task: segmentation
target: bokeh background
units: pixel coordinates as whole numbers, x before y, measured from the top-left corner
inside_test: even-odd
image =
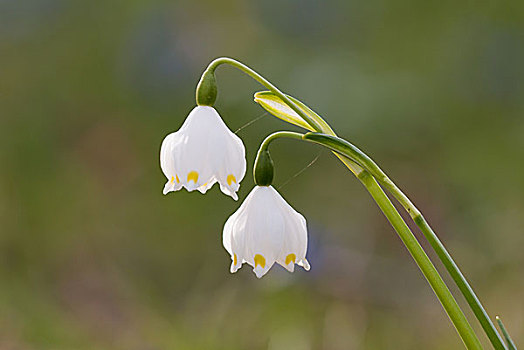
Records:
[[[278,266],[258,281],[247,266],[234,275],[229,274],[230,258],[221,245],[222,223],[240,205],[213,188],[206,196],[182,191],[163,197],[164,177],[159,168],[159,149],[163,136],[179,128],[194,103],[194,89],[203,69],[213,58],[227,54],[249,64],[287,92],[299,98],[327,118],[337,132],[367,151],[415,201],[453,254],[492,316],[500,314],[518,345],[524,343],[524,1],[455,1],[419,2],[402,0],[342,1],[296,0],[262,1],[138,1],[1,0],[0,13],[0,349],[437,349],[461,349],[461,342],[418,269],[364,188],[331,154],[315,146],[284,140],[272,147],[277,168],[275,184],[287,200],[308,219],[310,273],[298,269],[291,275]],[[217,107],[231,130],[236,130],[265,113],[251,98],[261,87],[234,69],[222,66],[218,71],[219,93]],[[268,115],[237,132],[246,144],[249,168],[261,139],[274,130],[296,128]],[[240,189],[241,201],[254,184],[248,171]],[[485,345],[490,348],[475,319],[470,319]],[[298,176],[293,176],[319,155],[318,160]]]

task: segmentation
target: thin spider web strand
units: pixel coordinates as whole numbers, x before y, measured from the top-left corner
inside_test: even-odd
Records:
[[[264,112],[263,114],[259,116],[248,122],[242,126],[233,133],[237,134],[240,131],[254,123],[262,118],[267,115],[267,112]]]
[[[279,186],[278,187],[279,190],[304,172],[316,162],[320,157],[323,151],[320,151],[316,157],[309,163],[303,168],[296,173],[285,181],[284,183]],[[248,122],[239,128],[234,132],[236,134],[245,128],[256,122],[268,114],[265,111],[264,113]]]
[[[319,159],[323,152],[323,150],[318,153],[318,154],[312,161],[299,171],[292,176],[282,184],[279,187],[278,185],[278,190],[282,189],[283,187],[300,175],[304,172],[310,167]]]

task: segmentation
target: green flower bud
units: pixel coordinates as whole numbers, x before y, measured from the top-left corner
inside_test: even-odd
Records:
[[[217,91],[216,78],[214,72],[210,70],[206,70],[202,75],[196,89],[196,99],[197,105],[202,106],[213,106],[216,100],[217,96]]]
[[[272,159],[268,150],[266,149],[261,149],[258,153],[255,161],[254,172],[254,176],[255,184],[259,186],[270,186],[272,183],[274,172],[274,167]]]

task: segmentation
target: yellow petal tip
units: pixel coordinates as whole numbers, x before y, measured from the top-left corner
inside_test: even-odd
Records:
[[[231,174],[227,176],[227,182],[230,187],[233,181],[236,184],[237,183],[236,179],[234,175]]]
[[[260,265],[263,268],[265,268],[266,262],[265,258],[261,255],[260,254],[256,254],[254,257],[254,259],[255,267]]]
[[[285,260],[285,264],[287,265],[291,263],[295,263],[296,259],[296,255],[292,253],[292,254],[287,255]]]
[[[194,181],[195,185],[197,183],[199,175],[198,172],[194,171],[192,171],[188,173],[187,177],[187,181]]]

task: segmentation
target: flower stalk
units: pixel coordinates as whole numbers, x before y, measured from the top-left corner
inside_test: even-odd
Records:
[[[256,158],[254,164],[253,172],[255,184],[259,186],[269,186],[272,184],[274,173],[274,165],[271,157],[269,151],[269,144],[274,140],[278,138],[285,138],[302,139],[303,134],[294,132],[282,131],[273,133],[265,138],[258,150]]]
[[[206,69],[205,74],[213,74],[218,66],[225,63],[233,66],[244,72],[270,90],[274,94],[311,127],[307,128],[312,131],[327,133],[335,137],[335,132],[320,116],[309,109],[304,111],[304,106],[299,106],[298,100],[292,98],[282,92],[276,87],[255,71],[243,64],[231,58],[224,57],[213,60]],[[460,308],[456,302],[452,303],[447,300],[441,300],[440,298],[443,294],[440,292],[436,294],[449,316],[451,320],[468,349],[481,349],[479,341]],[[363,173],[361,166],[349,154],[342,154],[341,160],[357,177]],[[268,143],[273,139],[278,136],[275,135],[262,143]],[[441,278],[441,283],[445,285],[440,289],[449,291]],[[454,299],[450,292],[447,297],[451,297],[454,301]],[[262,148],[268,147],[264,145]],[[446,308],[450,308],[449,312]]]
[[[373,175],[365,168],[358,173],[357,177],[366,188],[395,230],[420,269],[441,303],[464,343],[467,349],[483,349],[476,335],[457,302],[451,293],[433,264],[409,228],[384,192]],[[303,134],[288,132],[276,132],[267,137],[261,145],[259,152],[266,152],[269,145],[272,141],[278,138],[285,137],[303,140],[319,144],[339,153],[343,156],[348,158],[354,160],[354,151],[347,152],[345,148],[333,146],[333,139],[339,139],[324,134],[312,133]],[[340,138],[340,142],[345,141]]]
[[[441,241],[431,228],[420,212],[407,197],[389,178],[372,159],[359,149],[347,141],[334,136],[314,133],[307,133],[304,138],[323,145],[352,159],[369,172],[397,199],[410,215],[413,220],[421,230],[428,241],[461,291],[495,349],[499,350],[503,350],[507,349],[495,327],[481,303],[459,268]]]
[[[330,149],[364,185],[395,230],[429,283],[468,349],[482,349],[480,342],[457,302],[427,255],[386,194],[383,187],[400,203],[423,233],[459,288],[493,346],[497,350],[512,350],[516,348],[500,320],[497,320],[507,342],[506,346],[475,293],[451,256],[418,209],[370,157],[346,140],[339,138],[323,118],[300,101],[287,95],[251,68],[231,58],[223,57],[211,62],[202,75],[196,90],[197,106],[212,107],[216,101],[217,91],[215,72],[219,65],[228,64],[240,70],[270,90],[255,94],[255,101],[276,117],[310,131],[306,134],[282,131],[271,134],[263,141],[257,154],[253,171],[256,187],[239,209],[226,223],[224,230],[224,246],[231,255],[233,263],[230,271],[235,272],[245,262],[253,266],[258,278],[263,276],[275,261],[292,272],[295,263],[309,270],[309,265],[305,257],[307,246],[305,219],[291,208],[271,186],[274,168],[268,147],[273,140],[284,137],[303,140],[321,145]],[[281,226],[268,226],[266,232],[273,232],[270,242],[258,232],[258,228],[246,221],[251,212],[260,214],[259,223],[266,223],[280,218]],[[165,151],[163,159],[161,153],[162,168],[168,179],[179,179],[171,174],[180,169],[171,162],[170,153]],[[221,179],[225,173],[218,168],[216,175],[210,175],[210,181],[202,184],[195,179],[193,185],[203,193],[216,181]],[[231,188],[221,184],[221,189],[236,198],[237,185]],[[287,236],[277,228],[288,224],[295,236]],[[180,185],[167,183],[168,190],[178,190]],[[172,142],[171,152],[177,156],[176,142]],[[280,207],[280,213],[265,210],[270,207]],[[255,250],[261,248],[263,252],[255,255]],[[191,179],[188,172],[187,183]],[[259,244],[251,246],[256,240]],[[287,255],[281,255],[285,250]]]
[[[372,196],[399,236],[429,283],[449,316],[467,348],[468,349],[483,349],[471,326],[454,298],[434,266],[398,212],[372,175],[368,171],[363,171],[358,177]]]
[[[205,76],[212,74],[214,75],[217,67],[223,64],[228,64],[240,70],[248,75],[282,99],[287,105],[310,125],[316,131],[323,131],[322,127],[319,123],[308,115],[286,95],[282,92],[279,89],[258,73],[249,67],[236,60],[226,57],[222,57],[216,59],[209,64],[200,81],[207,79]],[[197,97],[199,93],[199,88],[197,86]]]
[[[490,341],[494,348],[498,350],[508,350],[502,339],[474,291],[443,244],[417,208],[409,199],[389,178],[372,159],[363,152],[346,140],[338,139],[334,131],[323,120],[319,115],[303,104],[300,106],[305,110],[319,123],[327,125],[328,126],[323,128],[323,133],[328,134],[320,137],[326,137],[325,141],[330,138],[331,144],[337,140],[341,141],[344,145],[345,151],[349,153],[345,156],[330,147],[341,161],[357,176],[362,167],[367,169],[379,182],[385,188],[390,192],[405,209],[422,232],[453,279],[459,288]],[[259,92],[255,94],[255,101],[260,104],[267,110],[271,110],[276,111],[278,117],[284,120],[288,119],[279,114],[283,111],[270,107],[267,102],[277,98],[268,92]],[[314,133],[309,136],[305,136],[305,138],[315,139]],[[273,104],[276,105],[283,102],[273,100]],[[295,103],[301,102],[293,98]]]

